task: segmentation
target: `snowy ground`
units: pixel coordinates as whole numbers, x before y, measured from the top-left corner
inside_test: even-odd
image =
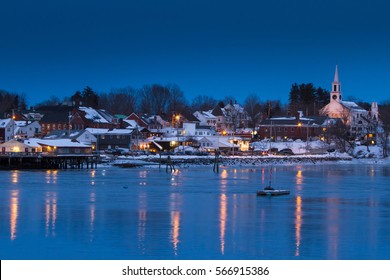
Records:
[[[244,156],[221,156],[219,163],[227,165],[259,165],[276,164],[280,165],[307,164],[324,163],[329,162],[333,163],[338,161],[343,163],[347,162],[360,164],[365,163],[369,164],[373,163],[378,164],[390,164],[390,159],[383,157],[382,148],[377,146],[356,146],[352,154],[341,153],[336,150],[332,153],[327,151],[334,146],[326,144],[322,141],[311,141],[307,143],[300,140],[295,141],[277,142],[270,143],[265,141],[252,143],[255,151],[266,151],[272,148],[277,148],[279,151],[283,149],[291,149],[294,154],[290,156],[286,155],[266,155],[264,156],[248,154]],[[168,155],[142,155],[140,156],[120,156],[113,158],[112,165],[124,167],[153,166],[165,165],[167,160]],[[185,155],[169,155],[175,165],[185,164],[192,165],[213,165],[215,159],[214,155],[205,156]]]

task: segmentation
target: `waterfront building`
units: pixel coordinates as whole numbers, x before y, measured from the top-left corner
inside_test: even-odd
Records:
[[[24,120],[22,121],[15,121],[16,126],[15,131],[15,137],[19,139],[26,139],[34,137],[39,137],[41,134],[41,126],[38,121],[34,121]]]
[[[15,121],[11,118],[7,118],[9,119],[0,119],[0,143],[3,143],[9,141],[14,138],[15,131],[16,127]]]

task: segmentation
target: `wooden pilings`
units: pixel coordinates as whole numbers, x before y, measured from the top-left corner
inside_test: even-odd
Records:
[[[167,157],[166,167],[166,171],[168,174],[168,169],[170,169],[170,172],[174,172],[175,170],[175,168],[173,164],[172,160],[170,156]]]
[[[25,155],[0,155],[0,169],[82,169],[84,168],[88,169],[92,169],[97,168],[98,156],[94,155],[75,155],[53,156],[26,155]]]
[[[219,173],[219,157],[220,153],[217,149],[215,152],[214,164],[213,167],[213,172],[215,173]]]

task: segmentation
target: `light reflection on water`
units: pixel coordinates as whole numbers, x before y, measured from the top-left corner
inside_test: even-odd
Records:
[[[15,240],[17,231],[17,225],[19,213],[19,191],[15,190],[12,190],[10,194],[10,238],[11,240]]]
[[[299,256],[299,252],[301,241],[301,235],[302,217],[302,200],[301,196],[297,196],[296,199],[295,221],[295,225],[296,243],[296,247],[295,256]]]
[[[291,195],[282,197],[255,197],[255,191],[269,183],[270,167],[249,168],[223,167],[217,175],[209,168],[194,168],[178,169],[171,174],[154,169],[124,169],[108,168],[104,170],[82,171],[49,171],[41,172],[13,171],[0,173],[0,238],[0,247],[5,249],[0,252],[0,258],[38,259],[42,258],[69,259],[236,259],[390,259],[390,188],[387,187],[390,167],[365,165],[305,166],[272,166],[272,186],[290,189]]]
[[[45,235],[46,237],[51,236],[55,236],[55,230],[57,215],[57,193],[55,192],[46,192],[45,207]]]

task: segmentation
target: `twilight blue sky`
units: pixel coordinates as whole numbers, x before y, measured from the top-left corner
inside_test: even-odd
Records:
[[[217,99],[227,96],[236,96],[241,103],[248,94],[257,93],[263,100],[280,99],[285,103],[292,83],[309,83],[329,89],[337,63],[344,97],[353,96],[367,102],[388,100],[390,92],[389,74],[390,62],[390,2],[386,0],[324,0],[320,1],[306,0],[238,1],[186,0],[112,0],[108,1],[90,0],[14,0],[0,2],[0,89],[27,94],[29,105],[45,100],[51,95],[62,97],[69,96],[88,85],[98,92],[107,91],[114,87],[132,86],[137,88],[148,83],[175,83],[180,86],[188,100],[199,94],[212,96]]]

